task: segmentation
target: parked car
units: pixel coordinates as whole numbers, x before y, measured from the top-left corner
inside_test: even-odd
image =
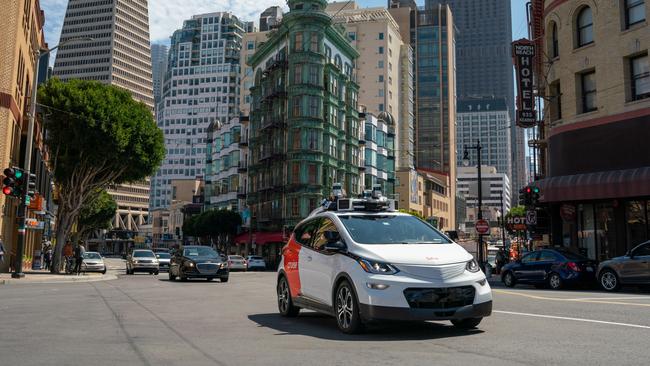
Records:
[[[126,272],[128,275],[132,275],[136,272],[146,272],[157,275],[159,274],[159,263],[153,251],[144,249],[137,249],[127,256],[126,268]]]
[[[228,258],[228,266],[231,271],[245,271],[247,270],[247,266],[246,259],[239,255],[229,255]]]
[[[596,263],[585,257],[563,249],[556,248],[550,249],[536,250],[525,255],[519,260],[507,264],[503,267],[501,278],[503,283],[508,287],[512,287],[519,283],[526,284],[531,284],[537,287],[549,286],[552,289],[559,289],[566,285],[572,284],[576,285],[581,284],[592,284],[595,278],[596,267]]]
[[[617,291],[623,285],[629,285],[650,284],[650,240],[637,246],[631,250],[624,256],[616,257],[601,263],[598,268],[598,281],[601,287],[607,291]]]
[[[169,269],[170,264],[171,256],[168,252],[155,252],[157,260],[158,258],[160,272],[161,271],[168,271]]]
[[[185,281],[189,278],[204,278],[209,281],[215,278],[219,278],[221,282],[228,282],[229,276],[228,263],[223,261],[221,255],[211,248],[206,246],[185,246],[175,251],[171,259],[168,275],[170,281],[174,281],[179,277],[181,281]]]
[[[108,271],[102,256],[96,252],[85,252],[84,257],[81,268],[83,272],[100,272],[104,274]]]
[[[262,256],[251,255],[246,257],[247,269],[247,270],[251,271],[258,270],[264,270],[266,269],[266,265],[265,261]]]

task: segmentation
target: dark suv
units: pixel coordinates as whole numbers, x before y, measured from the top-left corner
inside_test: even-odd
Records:
[[[204,278],[210,281],[215,278],[219,278],[221,282],[227,282],[229,277],[229,272],[227,263],[223,261],[219,253],[207,246],[183,246],[174,252],[171,259],[168,275],[170,281],[174,281],[178,277],[181,281],[185,281],[189,278]]]

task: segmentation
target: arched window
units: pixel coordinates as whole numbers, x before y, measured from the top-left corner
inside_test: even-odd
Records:
[[[550,46],[549,52],[551,58],[555,58],[559,56],[559,44],[558,35],[557,24],[553,21],[550,26],[551,32],[551,37],[549,46]]]
[[[583,7],[579,12],[577,18],[577,41],[578,47],[580,47],[593,43],[593,22],[592,11],[590,7]]]

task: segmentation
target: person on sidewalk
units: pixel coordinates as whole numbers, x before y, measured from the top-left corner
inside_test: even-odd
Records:
[[[78,275],[80,275],[83,259],[85,252],[85,248],[80,240],[74,251],[75,261],[75,268],[73,272],[77,274]]]
[[[64,246],[63,250],[64,262],[65,267],[64,270],[65,273],[72,273],[71,270],[71,261],[73,257],[74,253],[73,247],[71,242],[69,240]]]
[[[0,236],[0,264],[1,266],[4,262],[5,252],[5,250],[2,239]]]
[[[496,269],[496,274],[500,274],[501,272],[502,267],[505,265],[506,259],[503,249],[499,249],[495,257]]]
[[[44,270],[49,270],[51,265],[52,255],[52,248],[50,244],[46,244],[44,258]]]

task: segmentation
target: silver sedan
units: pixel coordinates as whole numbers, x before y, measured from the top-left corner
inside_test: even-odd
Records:
[[[106,273],[107,269],[102,256],[96,252],[85,252],[84,255],[81,268],[83,272],[100,272],[104,274]]]

